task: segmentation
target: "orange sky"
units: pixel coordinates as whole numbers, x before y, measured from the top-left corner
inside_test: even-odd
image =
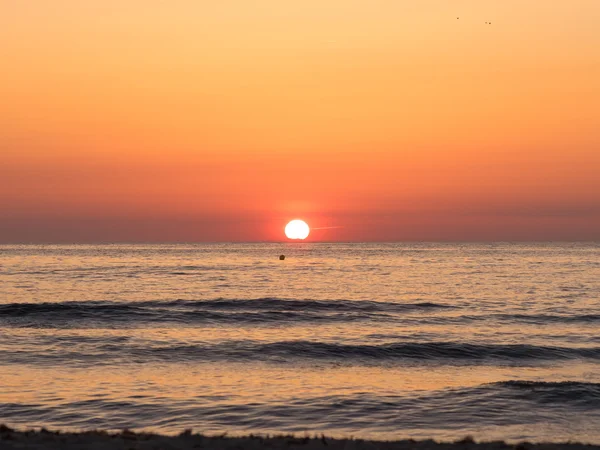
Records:
[[[600,2],[596,0],[547,1],[535,0],[347,0],[259,1],[57,0],[51,1],[1,1],[0,7],[0,242],[225,241],[282,240],[284,223],[299,216],[314,227],[341,226],[312,232],[311,240],[600,240]]]

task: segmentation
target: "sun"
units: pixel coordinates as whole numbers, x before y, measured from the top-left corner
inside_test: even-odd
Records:
[[[301,220],[296,219],[291,221],[286,225],[285,230],[286,238],[298,240],[303,240],[307,238],[310,232],[310,229],[307,223]]]

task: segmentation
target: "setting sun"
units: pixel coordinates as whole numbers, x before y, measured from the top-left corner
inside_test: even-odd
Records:
[[[310,232],[310,229],[307,223],[301,220],[292,220],[286,225],[285,229],[285,233],[288,239],[297,239],[302,240],[307,238]]]

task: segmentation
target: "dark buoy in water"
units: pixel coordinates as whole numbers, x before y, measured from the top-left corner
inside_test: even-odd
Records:
[[[283,254],[279,256],[279,260],[285,260],[285,254],[284,256]]]

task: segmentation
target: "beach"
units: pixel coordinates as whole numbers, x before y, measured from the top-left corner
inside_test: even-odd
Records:
[[[438,442],[431,440],[416,441],[412,440],[384,441],[349,439],[333,439],[325,436],[315,437],[277,436],[272,437],[252,436],[231,437],[223,436],[205,436],[188,431],[176,436],[167,436],[145,433],[136,433],[128,430],[118,433],[110,433],[95,431],[80,433],[62,433],[45,430],[37,431],[16,431],[4,426],[0,426],[0,449],[5,450],[85,450],[174,450],[203,449],[226,450],[298,449],[307,450],[451,450],[502,450],[506,449],[525,450],[599,450],[600,446],[575,443],[544,443],[536,444],[528,443],[508,444],[501,441],[489,442],[476,442],[469,438],[454,442]]]

